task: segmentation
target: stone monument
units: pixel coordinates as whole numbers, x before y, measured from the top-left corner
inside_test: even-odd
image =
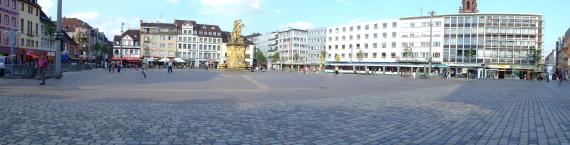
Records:
[[[235,70],[243,70],[248,69],[248,66],[245,61],[245,43],[242,37],[241,36],[241,30],[244,26],[241,19],[239,20],[235,20],[233,26],[233,31],[231,32],[228,40],[227,49],[226,54],[227,52],[226,62],[217,66],[220,69]]]

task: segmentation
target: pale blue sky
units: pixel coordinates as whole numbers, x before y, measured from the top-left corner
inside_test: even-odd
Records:
[[[142,19],[146,21],[153,21],[172,22],[173,18],[182,19],[190,19],[198,21],[198,23],[213,24],[218,25],[228,32],[232,22],[236,18],[242,18],[246,25],[245,34],[256,32],[271,32],[288,26],[303,27],[320,27],[372,20],[398,18],[404,16],[416,16],[421,14],[422,8],[425,15],[428,10],[434,10],[438,14],[445,14],[456,13],[460,5],[460,0],[63,0],[64,16],[80,18],[103,31],[109,36],[120,32],[120,22],[126,22],[128,28],[138,28],[138,21]],[[570,0],[478,0],[479,11],[483,13],[494,12],[525,13],[534,13],[544,15],[545,23],[545,53],[554,48],[556,38],[562,36],[570,26],[570,14],[562,12],[570,4]],[[56,0],[39,0],[47,14],[55,19],[56,11]]]

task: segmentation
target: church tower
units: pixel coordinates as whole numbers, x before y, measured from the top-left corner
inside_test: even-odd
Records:
[[[462,0],[462,7],[460,7],[459,12],[460,13],[478,13],[477,4],[477,0]]]

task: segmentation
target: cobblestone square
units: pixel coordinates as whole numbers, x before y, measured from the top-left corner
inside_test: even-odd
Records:
[[[513,80],[416,80],[385,76],[344,75],[336,76],[325,74],[318,75],[281,72],[224,72],[189,70],[176,70],[171,75],[162,70],[148,70],[149,78],[145,80],[139,71],[127,70],[119,74],[99,70],[69,73],[61,80],[48,80],[46,86],[39,86],[37,80],[0,80],[0,144],[221,144],[512,144],[570,144],[570,83],[559,87],[557,82],[544,82]]]

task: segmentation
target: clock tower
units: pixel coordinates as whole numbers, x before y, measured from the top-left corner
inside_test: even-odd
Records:
[[[462,7],[460,7],[459,12],[460,13],[478,13],[477,4],[477,0],[462,0]]]

